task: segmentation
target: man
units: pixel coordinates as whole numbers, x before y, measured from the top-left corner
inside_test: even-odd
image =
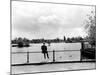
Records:
[[[41,47],[43,55],[44,53],[44,57],[46,60],[46,55],[49,60],[49,58],[47,48],[47,47],[44,42],[42,46]]]

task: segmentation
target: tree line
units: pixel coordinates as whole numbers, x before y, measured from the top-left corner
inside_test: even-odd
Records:
[[[53,43],[66,42],[79,42],[84,40],[84,38],[80,37],[74,37],[70,38],[69,36],[67,39],[64,35],[63,39],[58,38],[52,39],[45,39],[43,38],[39,39],[35,39],[29,40],[28,38],[24,38],[20,37],[16,38],[11,41],[12,44],[17,44],[18,42],[22,42],[35,43],[43,43],[44,42],[49,43]]]

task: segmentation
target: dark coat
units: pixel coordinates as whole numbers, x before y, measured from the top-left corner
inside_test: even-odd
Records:
[[[41,46],[42,52],[43,53],[47,53],[47,46],[43,45]]]

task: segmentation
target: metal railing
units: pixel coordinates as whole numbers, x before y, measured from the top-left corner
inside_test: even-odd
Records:
[[[59,61],[62,60],[61,62],[68,61],[66,62],[71,61],[75,61],[73,62],[78,61],[80,62],[83,61],[84,56],[88,56],[86,57],[90,56],[91,59],[91,57],[94,58],[94,61],[95,59],[94,56],[95,58],[95,52],[89,52],[84,50],[84,45],[82,41],[81,45],[81,49],[79,50],[56,50],[48,51],[49,54],[51,58],[50,57],[51,61],[49,61],[54,63]],[[43,58],[43,56],[42,51],[36,51],[32,52],[28,51],[26,52],[13,52],[11,53],[12,57],[11,60],[12,58],[12,63],[10,64],[13,64],[13,61],[17,60],[19,61],[17,61],[18,63],[19,64],[23,64],[23,63],[27,64],[31,63],[35,63],[35,61],[33,60],[33,56],[34,58],[41,57],[42,55]],[[63,57],[59,54],[61,54],[65,57]],[[37,62],[36,63],[40,63],[41,61]],[[76,58],[74,58],[75,56],[73,55],[76,55]],[[24,61],[21,63],[20,62],[20,61]],[[38,59],[41,60],[41,59],[42,58]],[[40,54],[41,56],[39,56]],[[15,62],[14,64],[16,64]]]
[[[81,61],[82,59],[81,59],[81,50],[59,50],[57,51],[58,50],[48,51],[48,53],[51,57],[50,59],[52,60],[50,62],[56,62],[57,60],[60,61],[61,58],[62,61],[61,62],[63,62],[63,59],[64,59],[64,61],[68,61],[68,59],[69,59],[69,61]],[[35,58],[38,57],[38,55],[41,55],[42,53],[41,51],[34,51],[34,52],[30,52],[28,51],[28,52],[13,52],[11,53],[12,55],[18,55],[18,56],[15,57],[18,57],[17,59],[16,58],[15,59],[12,59],[12,62],[13,60],[17,60],[22,57],[21,56],[24,56],[25,55],[24,60],[26,58],[25,62],[24,63],[27,63],[27,64],[30,63],[30,60],[33,59],[32,57],[35,57]],[[75,58],[73,59],[74,55],[76,55],[76,60],[75,60]],[[37,53],[37,56],[34,55]],[[21,55],[20,57],[19,55]],[[34,62],[31,62],[34,63]],[[33,55],[31,56],[31,55]],[[12,57],[13,58],[13,56]],[[68,57],[66,58],[66,57]],[[67,59],[67,58],[69,58]],[[43,55],[42,55],[43,56]],[[57,58],[58,57],[58,58]],[[39,62],[38,62],[39,63]],[[13,63],[12,63],[13,64]]]

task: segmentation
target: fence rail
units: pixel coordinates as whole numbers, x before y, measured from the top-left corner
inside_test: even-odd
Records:
[[[26,52],[33,53],[41,53],[43,51],[38,51],[30,52],[32,51],[29,51],[25,52],[11,52],[11,54],[23,53],[28,53]],[[58,52],[62,52],[66,51],[64,52],[68,51],[66,52],[71,51],[81,51],[79,50],[57,50],[59,51],[55,50],[53,51]],[[47,51],[50,52],[54,52],[52,51]]]
[[[82,60],[84,56],[83,57],[84,53],[83,51],[85,50],[79,49],[81,50],[62,50],[56,51],[58,50],[48,51],[48,52],[51,56],[52,57],[50,62],[45,62],[46,63],[52,63],[63,62],[61,63],[66,62],[72,62],[70,63],[75,62],[84,62],[83,60]],[[33,58],[31,58],[35,56],[35,58],[39,57],[34,55],[34,54],[39,55],[41,54],[43,56],[41,51],[37,51],[31,52],[27,51],[29,52],[13,52],[10,54],[14,55],[18,55],[18,58],[20,58],[20,56],[19,55],[24,56],[24,60],[25,58],[24,63],[12,63],[12,65],[21,65],[34,64],[43,64],[44,62],[40,63],[42,62],[35,62],[33,61],[32,63]],[[85,51],[85,57],[86,56],[91,55],[89,57],[93,56],[92,57],[94,56],[92,55],[95,55],[90,52]],[[84,61],[87,62],[95,62],[95,60],[94,58],[93,58],[94,60],[90,61],[92,60]],[[11,61],[15,60],[19,60],[20,59],[14,59]]]
[[[62,62],[67,60],[67,61],[81,61],[81,51],[80,50],[59,50],[58,52],[57,50],[53,50],[53,51],[48,51],[48,54],[50,54],[50,57],[52,57],[50,58],[51,61],[50,62],[56,62],[56,61],[60,61],[61,60],[62,63]],[[28,50],[27,52],[13,52],[11,54],[14,55],[14,56],[11,57],[14,59],[12,61],[14,61],[14,60],[19,60],[20,61],[19,59],[21,58],[21,56],[25,56],[23,57],[24,63],[27,63],[27,64],[30,63],[31,60],[33,60],[34,58],[31,58],[35,56],[35,58],[39,57],[39,55],[41,55],[40,57],[44,55],[42,55],[42,51],[34,51],[34,52],[29,52]],[[35,55],[37,55],[36,57]],[[34,62],[32,62],[33,64]],[[19,62],[18,64],[20,64]],[[18,55],[21,55],[21,56]],[[40,62],[37,62],[40,63]],[[14,57],[15,56],[15,58]],[[42,60],[40,59],[40,60]],[[25,61],[27,61],[25,62]],[[38,54],[37,54],[38,53]],[[76,57],[76,58],[75,58]],[[24,59],[25,59],[25,60]],[[22,61],[22,60],[21,60]],[[13,64],[13,63],[12,63]]]
[[[51,58],[49,59],[51,60],[50,63],[55,63],[60,61],[61,62],[67,62],[65,61],[70,62],[68,61],[73,62],[83,62],[83,58],[86,57],[87,58],[91,58],[95,60],[95,50],[93,51],[90,50],[92,49],[86,50],[85,51],[84,44],[82,41],[81,45],[81,49],[79,50],[56,50],[48,51],[48,53],[49,53]],[[28,64],[33,63],[31,64],[37,63],[35,64],[39,63],[39,65],[41,61],[40,60],[42,59],[44,59],[40,57],[42,56],[43,58],[42,52],[43,51],[38,51],[30,52],[32,51],[27,51],[25,52],[11,52],[12,58],[14,59],[12,59],[12,63],[10,64],[15,65],[16,65],[16,60],[18,62],[17,65]],[[34,58],[39,61],[40,62],[35,62],[34,59]],[[13,62],[14,60],[15,62],[14,64]]]

